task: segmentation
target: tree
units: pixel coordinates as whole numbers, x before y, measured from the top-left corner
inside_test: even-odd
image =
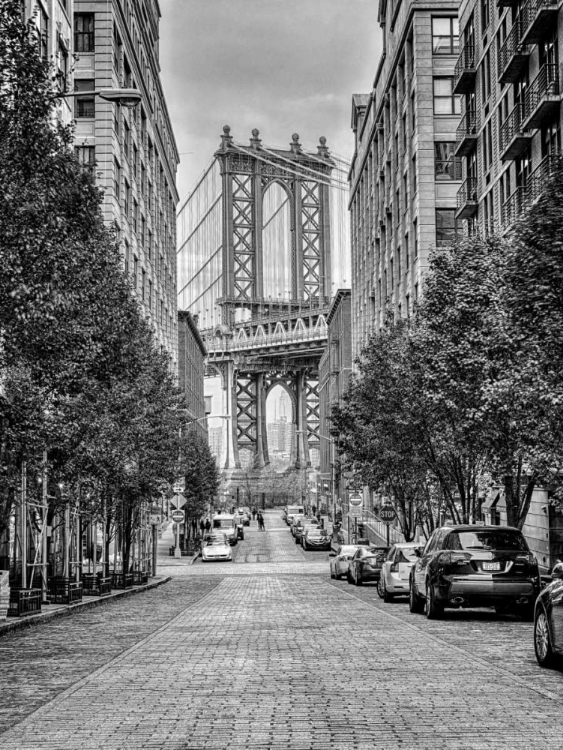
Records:
[[[214,496],[219,492],[220,478],[216,460],[206,440],[196,432],[188,430],[183,435],[180,448],[180,457],[178,475],[185,477],[185,488],[184,493],[187,502],[184,508],[186,515],[186,528],[188,529],[192,520],[200,519],[204,514],[208,504]]]

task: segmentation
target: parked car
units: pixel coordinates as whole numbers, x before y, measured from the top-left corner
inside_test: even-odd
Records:
[[[396,596],[404,595],[409,596],[409,584],[410,572],[417,559],[415,550],[420,548],[420,545],[416,543],[397,543],[391,547],[382,567],[381,577],[380,577],[377,588],[379,596],[386,602],[390,601]]]
[[[219,561],[233,561],[231,546],[225,539],[215,538],[205,542],[202,548],[202,562]]]
[[[226,534],[229,542],[232,546],[236,545],[239,539],[244,539],[244,530],[241,522],[239,522],[238,517],[231,514],[216,514],[212,519],[212,527],[213,531],[220,530]]]
[[[287,505],[285,512],[285,519],[287,524],[291,526],[294,516],[304,516],[305,514],[304,505]]]
[[[534,642],[536,657],[540,666],[549,668],[563,663],[560,659],[563,655],[563,562],[558,561],[551,573],[552,580],[540,593],[535,603],[534,626]]]
[[[311,518],[297,518],[292,525],[292,533],[294,537],[296,544],[302,543],[302,539],[305,531],[306,530],[313,527],[316,528],[320,525],[317,519]]]
[[[330,572],[331,578],[339,579],[347,575],[349,566],[349,562],[358,548],[358,545],[342,545],[331,555],[330,566]]]
[[[360,546],[355,553],[349,563],[349,567],[347,575],[348,582],[359,586],[368,581],[379,581],[380,576],[383,563],[389,550],[387,546],[375,546]]]
[[[442,616],[445,607],[472,607],[493,606],[500,613],[515,609],[527,620],[533,619],[535,600],[540,589],[540,577],[537,560],[531,553],[521,531],[513,527],[497,526],[458,525],[436,529],[430,537],[411,571],[410,578],[409,604],[411,612],[425,612],[429,620]]]
[[[305,550],[331,550],[331,538],[329,535],[327,530],[314,526],[310,525],[304,528],[302,536],[302,545]]]

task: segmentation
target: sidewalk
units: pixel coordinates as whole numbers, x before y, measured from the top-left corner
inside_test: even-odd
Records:
[[[44,605],[42,611],[38,614],[15,618],[9,618],[0,621],[0,638],[6,634],[55,619],[68,616],[76,612],[94,608],[115,600],[132,596],[155,588],[171,580],[171,576],[161,576],[157,575],[146,584],[134,586],[130,589],[120,590],[115,590],[103,597],[93,596],[85,597],[82,601],[69,605],[52,604]]]

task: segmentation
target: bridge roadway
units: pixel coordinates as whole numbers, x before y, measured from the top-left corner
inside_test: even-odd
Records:
[[[488,611],[453,612],[437,623],[409,613],[406,603],[382,604],[373,586],[356,587],[329,579],[327,553],[300,552],[276,512],[266,515],[267,532],[258,532],[255,523],[238,547],[235,563],[188,565],[185,560],[162,559],[173,580],[157,589],[0,638],[0,747],[4,750],[221,750],[245,748],[251,750],[482,750],[557,750],[562,748],[563,672],[539,670],[533,657],[532,626],[510,617],[498,618]]]

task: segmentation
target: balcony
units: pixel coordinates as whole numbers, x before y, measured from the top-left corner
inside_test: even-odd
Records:
[[[536,169],[531,173],[526,182],[526,185],[517,187],[516,189],[504,204],[502,208],[502,221],[505,226],[511,225],[533,201],[540,197],[545,189],[547,182],[552,175],[561,170],[561,154],[556,152],[544,157]]]
[[[526,44],[534,44],[541,43],[548,31],[557,28],[558,5],[556,0],[529,0],[522,9],[521,14],[523,25],[523,29],[522,42]]]
[[[518,218],[528,202],[528,186],[518,186],[515,190],[505,202],[502,207],[502,222],[504,226],[509,226]]]
[[[524,113],[522,125],[524,129],[540,128],[546,121],[551,119],[559,112],[560,100],[560,90],[558,66],[554,64],[545,64],[541,69],[526,91],[524,101]]]
[[[500,130],[499,144],[500,156],[502,161],[513,160],[517,158],[528,145],[531,141],[532,136],[531,132],[523,129],[522,124],[524,112],[524,104],[518,103],[514,107],[506,119],[502,124]]]
[[[551,176],[561,169],[561,154],[557,153],[553,153],[545,156],[535,170],[530,175],[527,181],[528,193],[528,197],[529,203],[533,201],[543,193],[547,182]]]
[[[462,49],[454,69],[453,92],[456,94],[465,94],[474,86],[476,74],[475,53],[475,49],[474,45],[465,45]]]
[[[477,182],[477,178],[473,177],[468,177],[462,184],[461,188],[457,193],[457,204],[456,219],[467,219],[474,215],[477,211],[478,207]]]
[[[518,0],[497,0],[496,5],[498,8],[511,7],[515,6],[517,4]]]
[[[478,118],[476,110],[468,110],[462,117],[459,125],[456,131],[456,137],[455,156],[466,156],[472,151],[476,144],[478,136]]]
[[[528,45],[522,43],[523,21],[517,20],[513,25],[511,30],[502,46],[499,50],[498,57],[498,63],[499,79],[501,83],[512,83],[517,80],[526,66],[530,53],[530,49]]]

